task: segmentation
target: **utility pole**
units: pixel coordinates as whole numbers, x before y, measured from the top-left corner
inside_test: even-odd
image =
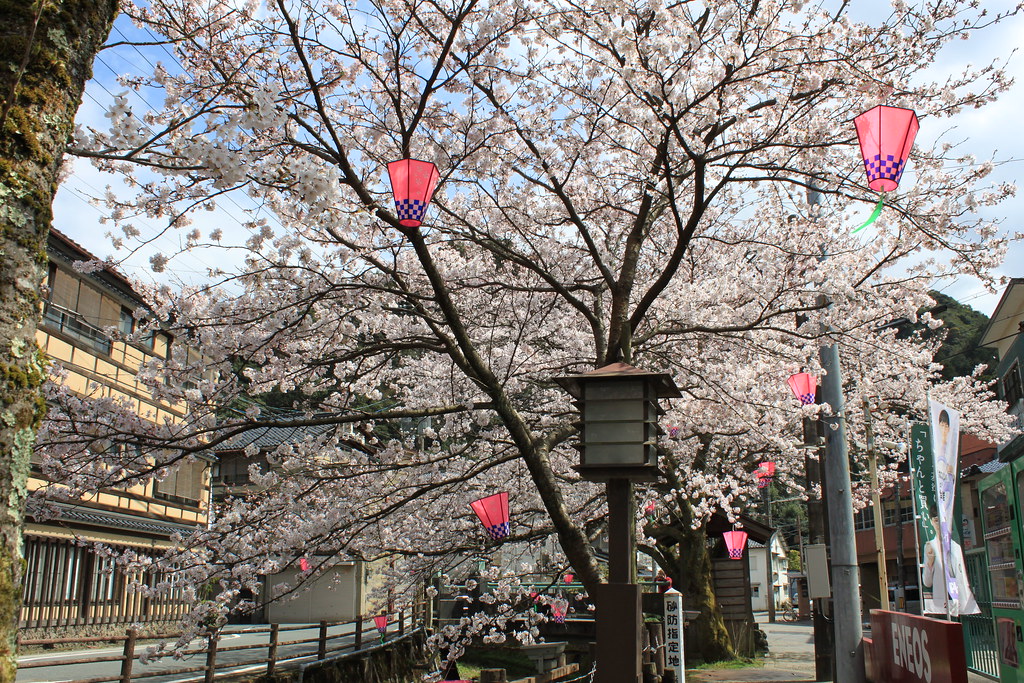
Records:
[[[812,489],[816,482],[820,488],[821,496],[809,496],[807,506],[809,539],[811,544],[828,544],[827,517],[825,511],[826,486],[824,481],[822,464],[823,454],[818,445],[821,439],[819,432],[819,422],[812,418],[805,418],[803,424],[805,451],[805,469],[808,490]],[[815,653],[815,682],[833,681],[834,659],[833,634],[831,624],[825,614],[825,600],[821,598],[814,598],[812,604],[812,624]],[[817,458],[811,455],[812,451],[816,451]]]
[[[857,562],[846,424],[838,344],[821,346],[819,357],[825,373],[822,382],[822,399],[831,406],[832,416],[823,417],[826,440],[825,479],[832,554],[831,563],[834,610],[833,615],[835,634],[836,683],[864,683],[865,679],[861,604],[859,594],[859,568]]]
[[[887,564],[884,537],[884,522],[877,470],[877,453],[875,445],[870,401],[864,397],[863,404],[865,423],[865,432],[869,461],[871,496],[874,515],[874,535],[876,547],[876,561],[878,569],[879,597],[881,610],[889,610]],[[899,518],[899,500],[897,487],[897,499],[896,503],[897,519]]]
[[[825,513],[828,508],[829,491],[824,464],[825,450],[820,447],[824,442],[821,421],[808,418],[803,421],[805,446],[813,445],[817,457],[811,457],[811,447],[805,453],[805,470],[808,488],[812,488],[815,483],[819,485],[820,497],[809,497],[807,508],[809,537],[812,544],[829,544],[831,539],[829,517]],[[828,618],[826,608],[829,602],[822,598],[814,598],[812,611],[813,637],[815,649],[815,681],[820,682],[838,680],[835,676],[835,655],[833,621]],[[814,222],[819,219],[823,198],[820,191],[812,185],[808,188],[806,197],[808,205],[809,216]],[[817,400],[821,403],[825,379],[823,379],[822,392],[818,393]],[[798,313],[797,328],[803,323]]]

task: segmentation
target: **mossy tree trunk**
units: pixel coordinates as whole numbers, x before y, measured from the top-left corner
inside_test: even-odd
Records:
[[[108,35],[117,11],[117,0],[0,0],[0,403],[0,542],[0,629],[0,681],[14,681],[16,668],[15,649],[22,568],[21,527],[31,452],[37,427],[46,410],[39,389],[45,377],[44,362],[33,341],[40,316],[40,289],[47,267],[46,241],[52,218],[51,206],[57,186],[58,172],[94,57]]]

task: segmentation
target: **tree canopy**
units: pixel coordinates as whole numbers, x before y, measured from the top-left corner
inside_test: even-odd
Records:
[[[877,198],[867,187],[851,120],[878,102],[915,108],[925,128],[996,98],[1009,84],[994,64],[926,83],[919,75],[943,46],[1001,18],[956,0],[895,8],[869,25],[850,19],[845,2],[832,8],[789,1],[556,3],[543,0],[188,2],[153,0],[128,11],[135,22],[169,41],[178,63],[124,77],[124,86],[161,95],[163,107],[139,112],[123,95],[110,102],[107,127],[79,128],[73,152],[122,177],[131,191],[105,195],[119,248],[140,246],[139,216],[180,232],[185,250],[223,251],[209,285],[149,288],[154,321],[203,354],[154,361],[141,376],[160,396],[190,406],[185,423],[152,425],[115,400],[77,397],[56,387],[42,448],[62,496],[155,476],[258,425],[359,424],[365,437],[330,431],[278,449],[274,469],[257,477],[264,494],[228,501],[209,529],[197,530],[167,562],[197,584],[218,578],[223,594],[200,609],[223,611],[239,588],[310,553],[361,559],[400,558],[390,579],[397,590],[467,554],[493,556],[467,505],[475,497],[507,489],[513,506],[513,543],[556,536],[568,562],[589,589],[601,580],[593,543],[605,513],[602,491],[576,476],[572,404],[551,379],[617,361],[671,372],[684,395],[670,404],[660,445],[665,481],[651,491],[666,516],[696,528],[716,509],[733,516],[755,485],[752,471],[768,454],[779,462],[783,481],[804,462],[797,447],[801,417],[840,406],[796,408],[784,380],[800,368],[818,372],[818,347],[835,341],[842,348],[848,402],[870,397],[905,410],[922,410],[926,391],[963,411],[963,427],[997,440],[1007,434],[1007,419],[973,377],[935,383],[934,342],[919,334],[901,338],[884,324],[932,305],[931,282],[940,273],[988,274],[1005,252],[1007,237],[971,211],[998,202],[1013,190],[984,182],[990,169],[941,142],[917,146],[906,178],[866,237],[849,231]],[[403,227],[394,212],[385,164],[408,155],[437,163],[441,180],[423,227]],[[228,417],[217,412],[240,394],[271,391],[317,398],[292,414],[257,407]],[[242,230],[203,224],[201,210],[236,195],[251,209]],[[377,428],[396,421],[429,419],[424,438]],[[896,415],[874,425],[880,435],[904,428]],[[174,268],[175,253],[152,257],[153,269]]]

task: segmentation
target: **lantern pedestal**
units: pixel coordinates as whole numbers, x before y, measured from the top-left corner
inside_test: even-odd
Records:
[[[640,586],[632,583],[610,583],[598,585],[594,595],[597,614],[597,667],[595,683],[639,683],[642,679],[641,650],[637,643],[642,623]]]

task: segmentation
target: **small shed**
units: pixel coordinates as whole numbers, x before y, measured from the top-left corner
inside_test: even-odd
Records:
[[[730,560],[721,535],[735,527],[723,512],[715,512],[705,528],[709,540],[715,540],[711,549],[713,584],[718,604],[738,655],[748,657],[753,656],[757,650],[756,628],[751,601],[749,553],[745,552],[740,560]],[[768,545],[775,529],[744,515],[740,515],[736,526],[747,532],[749,540]]]

